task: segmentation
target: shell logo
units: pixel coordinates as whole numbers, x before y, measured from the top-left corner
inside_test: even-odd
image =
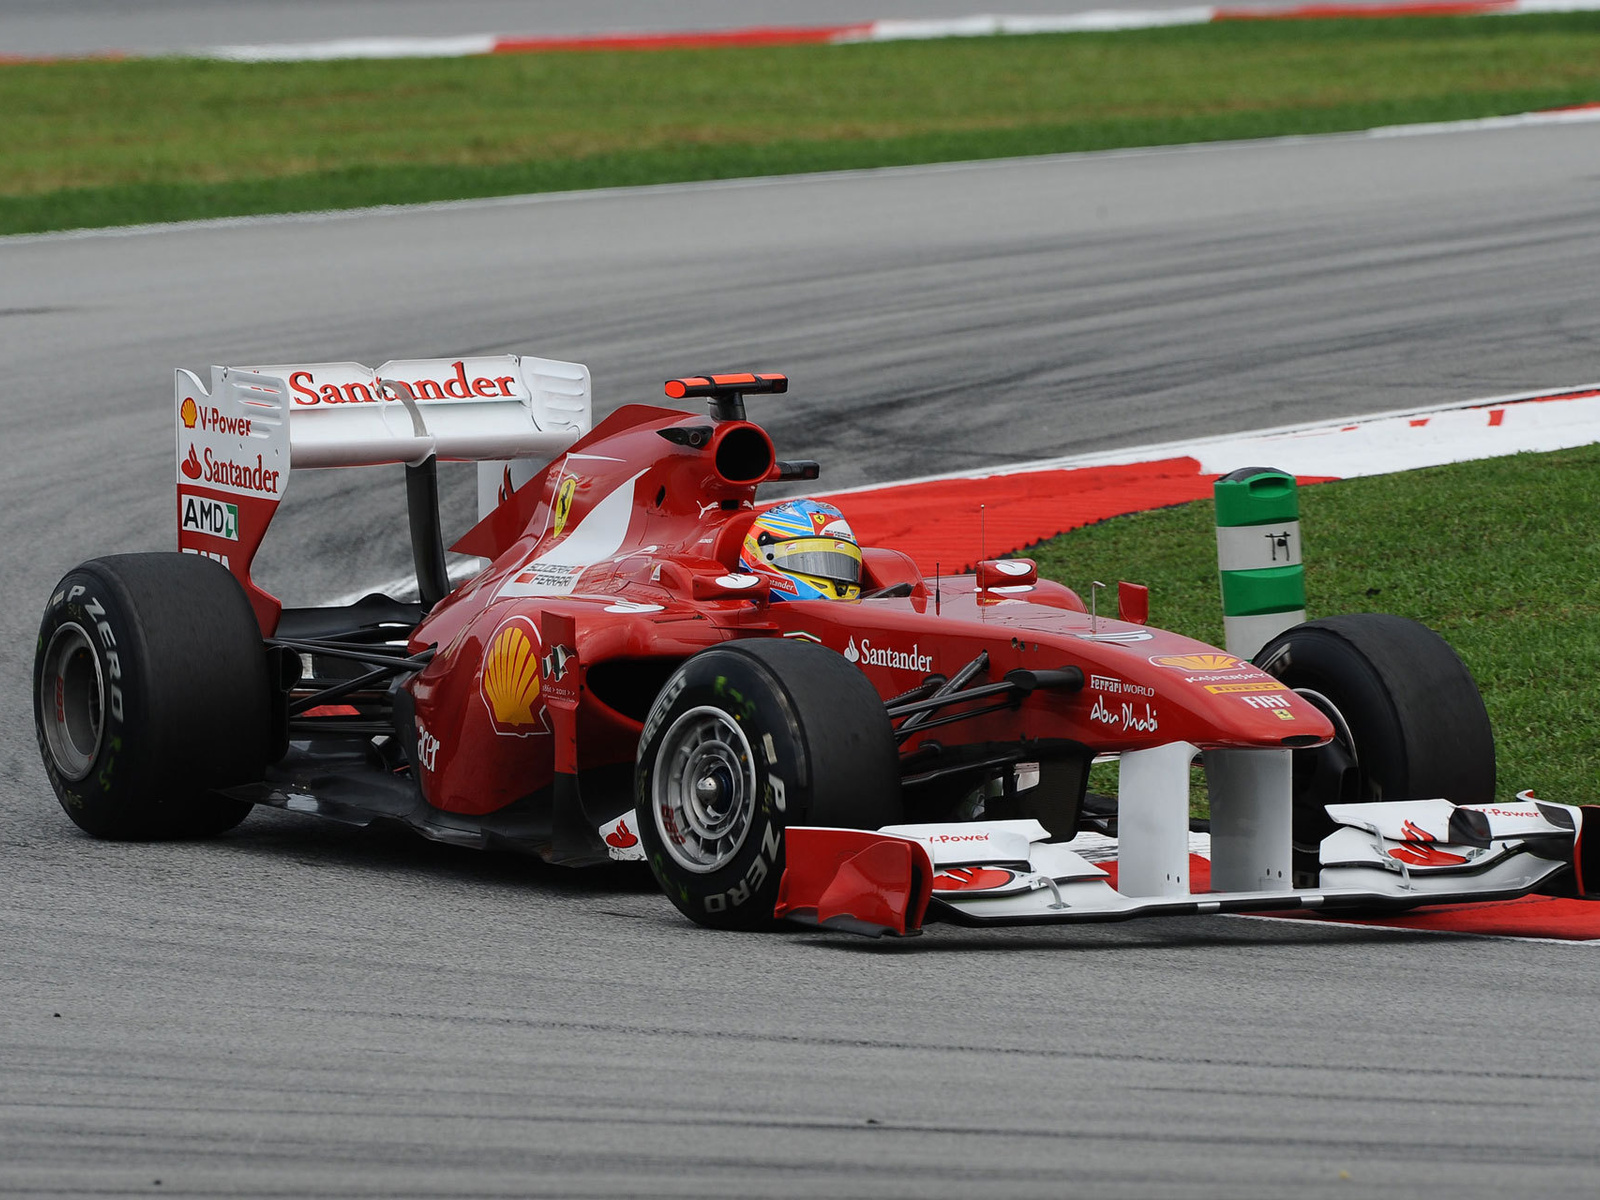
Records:
[[[179,414],[184,426],[189,429],[194,429],[198,416],[197,407],[192,397],[185,397],[181,406]]]
[[[1149,660],[1154,665],[1181,670],[1201,672],[1236,670],[1242,665],[1238,658],[1224,654],[1211,653],[1201,654],[1154,656]]]
[[[481,679],[481,690],[494,727],[501,733],[527,735],[545,732],[541,694],[539,639],[532,622],[526,617],[513,617],[504,623],[491,639],[484,661]]]

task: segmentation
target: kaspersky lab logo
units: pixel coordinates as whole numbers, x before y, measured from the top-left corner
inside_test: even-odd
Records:
[[[181,498],[181,529],[185,532],[194,532],[233,541],[238,541],[238,509],[235,504],[223,502],[206,497],[184,494]]]

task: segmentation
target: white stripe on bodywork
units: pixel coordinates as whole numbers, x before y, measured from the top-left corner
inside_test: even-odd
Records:
[[[509,577],[496,594],[498,598],[532,596],[569,595],[576,590],[584,568],[616,556],[628,532],[635,508],[634,497],[635,483],[646,472],[642,470],[602,498],[559,543]]]

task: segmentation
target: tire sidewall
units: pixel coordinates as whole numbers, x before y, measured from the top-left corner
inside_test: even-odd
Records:
[[[223,566],[201,556],[159,552],[108,556],[81,564],[62,579],[45,606],[32,676],[36,736],[47,775],[64,811],[81,828],[97,837],[132,839],[211,836],[237,825],[253,806],[215,790],[260,781],[268,761],[271,707],[270,678],[259,625],[241,585]],[[56,632],[69,623],[82,629],[99,668],[103,699],[103,733],[85,777],[69,780],[51,750],[46,731],[46,652]]]
[[[90,571],[79,569],[68,574],[52,594],[42,619],[32,678],[36,736],[47,775],[66,814],[83,829],[99,836],[127,835],[154,815],[154,805],[134,798],[149,771],[147,748],[150,741],[141,667],[145,664],[139,631],[116,589]],[[58,630],[69,624],[77,624],[87,635],[99,667],[103,697],[103,728],[100,744],[84,778],[72,781],[62,773],[46,738],[43,679],[45,651]]]
[[[696,923],[725,928],[758,928],[770,924],[784,868],[784,832],[790,824],[805,824],[810,807],[807,749],[798,722],[781,683],[754,658],[728,649],[704,652],[684,664],[658,696],[642,729],[635,779],[635,802],[640,836],[651,870],[676,907]],[[755,784],[755,811],[743,841],[727,863],[712,871],[697,874],[676,861],[666,849],[655,809],[652,783],[665,736],[682,714],[698,707],[714,707],[731,716],[749,743]]]

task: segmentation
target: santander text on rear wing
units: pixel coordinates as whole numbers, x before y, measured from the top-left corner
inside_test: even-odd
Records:
[[[432,360],[395,360],[373,369],[354,363],[285,364],[246,368],[213,367],[210,388],[189,370],[176,370],[175,392],[179,548],[220,560],[242,581],[266,632],[276,625],[279,603],[251,582],[250,565],[294,469],[406,463],[414,544],[419,538],[418,497],[436,497],[432,463],[439,460],[480,462],[480,516],[485,515],[505,492],[532,477],[537,467],[571,446],[591,425],[590,376],[582,364],[505,354]],[[422,540],[438,542],[436,512],[432,530]],[[442,565],[442,548],[423,548]]]

